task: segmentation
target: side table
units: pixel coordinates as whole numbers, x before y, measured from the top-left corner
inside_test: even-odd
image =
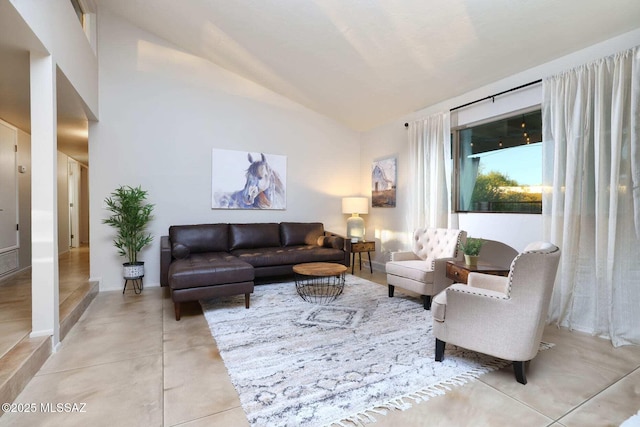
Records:
[[[475,266],[468,265],[463,261],[448,261],[446,267],[446,277],[452,280],[456,283],[467,283],[469,273],[474,272],[503,276],[507,276],[509,272],[509,267],[504,267],[488,265],[480,263]]]
[[[315,262],[294,265],[293,270],[295,274],[296,290],[303,300],[310,302],[324,304],[331,302],[337,298],[343,291],[345,283],[345,273],[347,267],[341,264],[335,263]]]
[[[354,272],[355,258],[356,252],[359,256],[359,263],[360,271],[362,268],[362,253],[367,251],[370,268],[370,272],[373,273],[370,253],[375,251],[375,241],[361,241],[357,242],[348,242],[349,246],[349,252],[351,253],[351,257],[352,275]]]

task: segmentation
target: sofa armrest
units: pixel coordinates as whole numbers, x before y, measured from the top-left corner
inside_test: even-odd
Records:
[[[348,267],[350,266],[350,256],[349,252],[347,248],[347,240],[344,236],[325,230],[323,235],[329,237],[336,237],[334,244],[344,251],[344,258],[342,264]]]
[[[416,254],[410,251],[399,251],[395,252],[391,252],[390,256],[390,260],[393,261],[399,261],[416,260],[420,259]]]
[[[161,236],[160,247],[160,282],[161,286],[168,286],[168,274],[169,266],[172,260],[171,248],[171,244],[169,236]]]

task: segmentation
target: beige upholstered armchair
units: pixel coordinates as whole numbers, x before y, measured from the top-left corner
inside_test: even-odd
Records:
[[[482,264],[500,267],[504,267],[508,269],[514,258],[518,255],[518,251],[502,242],[491,240],[483,239],[483,243],[479,255],[479,263]]]
[[[431,305],[431,296],[435,295],[454,282],[446,277],[446,264],[447,260],[462,259],[462,253],[458,249],[458,244],[466,241],[466,232],[461,230],[437,228],[420,228],[415,231],[413,237],[413,250],[405,252],[392,252],[390,261],[386,263],[386,268],[389,296],[393,298],[395,286],[415,292],[422,296],[424,308],[428,310]]]
[[[560,256],[559,248],[547,242],[536,242],[529,245],[512,261],[508,278],[477,273],[469,273],[468,284],[453,284],[434,298],[432,303],[433,333],[436,339],[435,346],[435,361],[442,361],[444,356],[445,342],[499,358],[512,361],[517,381],[526,385],[525,362],[535,357],[538,351],[554,284]]]

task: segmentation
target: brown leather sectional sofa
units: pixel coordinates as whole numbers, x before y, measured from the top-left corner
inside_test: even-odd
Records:
[[[174,304],[176,320],[180,320],[180,302],[223,296],[245,294],[245,307],[249,309],[249,297],[254,289],[254,279],[292,274],[292,267],[296,264],[310,262],[335,262],[349,266],[349,254],[345,249],[345,240],[341,236],[325,231],[322,223],[306,223],[285,222],[278,223],[226,224],[207,224],[170,226],[168,235],[161,238],[161,265],[160,278],[161,286],[169,286]]]

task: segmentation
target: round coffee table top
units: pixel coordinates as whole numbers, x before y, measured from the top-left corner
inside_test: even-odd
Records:
[[[347,270],[347,266],[338,263],[316,262],[312,263],[308,263],[298,264],[293,266],[293,271],[296,273],[307,276],[317,276],[321,277],[328,276],[332,276],[341,274]]]

